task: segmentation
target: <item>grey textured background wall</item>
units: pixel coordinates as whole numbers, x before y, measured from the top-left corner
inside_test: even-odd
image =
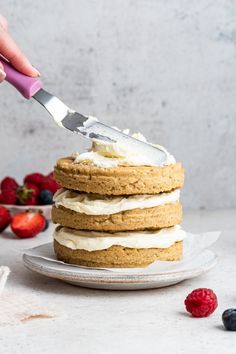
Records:
[[[216,208],[236,206],[236,165],[235,161],[236,143],[236,1],[224,0],[172,0],[73,0],[61,1],[1,0],[0,12],[8,18],[10,31],[34,64],[40,70],[46,88],[60,97],[69,105],[82,112],[97,116],[106,122],[122,128],[130,127],[134,131],[141,131],[152,141],[164,145],[182,161],[186,171],[186,184],[183,194],[184,206],[191,208]],[[47,171],[52,169],[55,160],[59,157],[80,149],[86,145],[80,138],[57,128],[50,117],[36,102],[26,101],[6,83],[0,85],[0,154],[1,158],[0,169],[1,175],[11,174],[21,177],[27,172],[37,170]]]

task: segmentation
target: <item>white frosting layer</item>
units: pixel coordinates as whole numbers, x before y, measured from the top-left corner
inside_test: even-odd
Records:
[[[125,196],[104,196],[93,194],[81,193],[64,189],[60,189],[54,196],[54,201],[56,207],[62,206],[66,208],[77,212],[82,213],[89,215],[109,215],[117,213],[128,210],[149,208],[163,205],[167,203],[175,202],[179,200],[180,190],[176,190],[172,192],[168,193],[163,193],[156,195],[136,195],[124,197]]]
[[[150,156],[143,156],[130,149],[129,150],[129,146],[117,143],[113,143],[98,141],[94,140],[90,151],[81,154],[77,153],[73,154],[75,158],[74,163],[80,163],[84,161],[88,161],[94,165],[98,167],[107,168],[116,167],[120,165],[139,166],[153,166],[153,158]],[[172,164],[176,162],[174,157],[163,147],[159,145],[154,145],[166,153],[166,162],[162,165],[167,165]],[[138,133],[131,136],[137,139],[146,142],[146,138],[142,134]],[[128,129],[123,133],[129,134]]]
[[[173,227],[162,229],[158,231],[120,232],[112,234],[111,233],[88,231],[76,230],[63,227],[61,228],[57,228],[54,233],[54,239],[61,244],[73,250],[80,249],[91,251],[107,249],[114,245],[118,245],[130,248],[168,248],[176,242],[181,241],[186,237],[186,233],[185,233],[179,225]]]
[[[98,120],[97,118],[92,116],[88,116],[87,118],[89,118],[83,123],[83,127],[80,127],[80,131],[83,132],[83,130],[89,127],[91,126],[89,125],[91,125],[98,121]]]

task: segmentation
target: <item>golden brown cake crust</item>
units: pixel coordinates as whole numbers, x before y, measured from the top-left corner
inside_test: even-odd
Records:
[[[106,268],[134,268],[145,267],[158,260],[163,261],[176,261],[181,259],[182,255],[182,241],[176,243],[168,248],[152,248],[146,249],[128,248],[120,246],[113,246],[105,250],[94,251],[90,252],[85,250],[73,250],[62,245],[55,240],[54,241],[54,249],[58,259],[67,263],[80,265],[82,266]]]
[[[52,221],[66,227],[76,229],[115,232],[122,231],[135,230],[156,229],[173,226],[181,223],[182,219],[182,207],[179,201],[178,202],[170,203],[160,206],[143,209],[134,209],[110,215],[88,215],[76,212],[66,208],[53,206],[52,211]]]
[[[57,182],[63,187],[68,189],[77,190],[89,193],[93,193],[105,195],[122,195],[145,194],[157,194],[163,192],[167,192],[177,188],[182,188],[184,181],[184,171],[180,163],[177,163],[161,167],[145,166],[120,166],[113,168],[102,168],[87,164],[78,163],[74,163],[74,158],[70,157],[66,157],[58,160],[54,170],[54,176]]]

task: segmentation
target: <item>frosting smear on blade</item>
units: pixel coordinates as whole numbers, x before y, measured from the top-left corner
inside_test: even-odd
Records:
[[[73,250],[80,249],[92,251],[107,249],[114,245],[132,248],[167,248],[171,246],[176,242],[181,241],[186,237],[185,231],[178,225],[176,226],[155,231],[122,232],[112,233],[90,231],[76,230],[63,227],[58,227],[54,233],[54,239],[59,243]]]
[[[169,193],[162,193],[155,195],[134,195],[123,197],[125,196],[105,196],[94,194],[80,193],[75,191],[71,191],[66,189],[59,189],[54,196],[55,207],[61,206],[71,210],[89,215],[109,215],[117,213],[128,210],[149,208],[163,205],[167,203],[172,203],[178,201],[180,196],[180,189],[176,190]]]
[[[81,154],[77,153],[73,154],[74,159],[75,157],[74,163],[90,163],[97,167],[106,168],[110,168],[124,165],[133,166],[153,166],[153,158],[146,156],[142,156],[134,150],[130,149],[129,145],[124,145],[124,144],[104,142],[96,140],[93,140],[92,146],[90,151]],[[161,150],[165,152],[166,156],[166,160],[163,165],[173,164],[176,162],[174,157],[163,147],[158,145],[152,144]],[[131,136],[143,142],[147,142],[145,137],[141,133],[136,133]],[[126,130],[122,133],[129,134],[129,130]]]

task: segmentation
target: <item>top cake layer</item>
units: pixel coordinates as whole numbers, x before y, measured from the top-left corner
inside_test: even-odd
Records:
[[[166,160],[162,166],[153,166],[151,157],[145,156],[141,156],[134,151],[130,151],[128,147],[112,143],[94,141],[90,151],[82,154],[77,153],[70,157],[62,158],[58,160],[54,170],[54,177],[61,186],[68,189],[77,190],[82,192],[106,195],[123,195],[146,194],[156,194],[170,191],[183,186],[184,180],[184,171],[180,163],[176,162],[173,156],[168,153],[162,146],[157,146],[166,153]],[[141,135],[134,137],[144,141],[146,139]]]
[[[180,163],[176,163],[171,165],[159,167],[147,166],[120,166],[108,169],[94,166],[89,164],[82,164],[74,163],[74,157],[66,157],[58,160],[54,170],[54,176],[57,182],[64,188],[90,193],[95,193],[104,195],[121,195],[144,194],[157,194],[163,192],[167,192],[177,188],[182,188],[184,181],[184,171]]]

